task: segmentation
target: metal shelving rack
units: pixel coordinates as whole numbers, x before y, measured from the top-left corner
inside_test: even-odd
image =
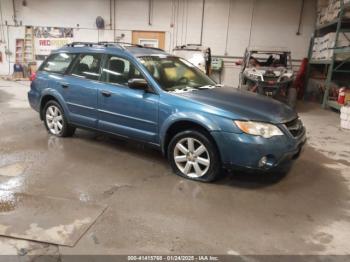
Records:
[[[28,64],[29,63],[35,61],[34,56],[34,42],[33,27],[30,26],[26,26],[25,29],[24,48],[24,62]]]
[[[350,11],[350,3],[344,3],[344,0],[340,0],[340,11],[338,17],[334,20],[325,24],[320,25],[316,27],[313,38],[311,40],[309,54],[309,63],[307,75],[307,79],[311,78],[310,77],[311,67],[318,65],[322,65],[326,67],[325,69],[327,73],[325,81],[325,93],[324,93],[322,106],[323,108],[330,107],[339,110],[341,106],[335,101],[329,99],[329,94],[331,86],[332,80],[334,80],[334,73],[350,74],[350,68],[345,66],[350,63],[350,47],[338,48],[338,42],[340,34],[350,32],[350,19],[346,19],[345,14],[348,11]],[[312,53],[314,42],[314,38],[325,35],[331,32],[335,32],[335,43],[333,49],[334,51],[330,60],[312,60]],[[342,60],[339,59],[339,56],[342,56]]]

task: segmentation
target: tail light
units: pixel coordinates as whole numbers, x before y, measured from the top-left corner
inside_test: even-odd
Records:
[[[30,81],[34,81],[36,78],[36,73],[34,72],[32,73],[31,74],[29,78]]]

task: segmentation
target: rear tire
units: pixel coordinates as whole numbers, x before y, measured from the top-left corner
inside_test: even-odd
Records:
[[[204,182],[211,182],[219,177],[221,170],[221,164],[219,154],[215,144],[209,136],[203,132],[196,130],[186,130],[175,135],[170,141],[167,154],[172,168],[177,175],[192,180]]]
[[[294,109],[296,108],[297,96],[297,92],[296,88],[292,88],[292,87],[288,89],[287,94],[287,103],[290,107]]]
[[[47,129],[50,134],[60,137],[67,137],[72,136],[75,132],[75,127],[69,125],[67,120],[64,114],[64,112],[60,104],[53,100],[49,100],[45,105],[43,111],[43,117],[46,129]]]

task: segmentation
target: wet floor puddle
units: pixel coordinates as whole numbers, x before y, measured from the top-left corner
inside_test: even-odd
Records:
[[[15,164],[3,165],[5,166],[0,166],[0,174],[1,176],[14,177],[23,174],[26,168],[27,167],[23,164],[25,163],[13,163]]]
[[[75,244],[87,230],[103,212],[106,207],[101,205],[93,204],[74,200],[41,196],[36,196],[20,193],[15,193],[8,191],[0,190],[0,235],[15,238],[69,246],[74,246]]]

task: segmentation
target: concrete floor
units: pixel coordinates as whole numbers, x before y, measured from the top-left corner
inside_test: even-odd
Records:
[[[350,193],[349,189],[350,169],[350,131],[339,130],[339,115],[335,112],[323,110],[316,104],[299,104],[298,109],[308,131],[308,144],[300,158],[296,161],[288,174],[278,180],[272,180],[267,176],[237,173],[226,176],[215,184],[204,184],[185,180],[173,174],[165,159],[158,152],[140,145],[113,139],[79,129],[73,138],[60,139],[48,135],[36,112],[29,108],[25,97],[30,83],[0,81],[0,175],[3,167],[3,173],[0,177],[0,190],[30,194],[35,196],[54,197],[106,205],[107,209],[82,237],[74,247],[67,247],[0,237],[0,254],[36,255],[41,254],[247,254],[349,254],[350,226]]]

